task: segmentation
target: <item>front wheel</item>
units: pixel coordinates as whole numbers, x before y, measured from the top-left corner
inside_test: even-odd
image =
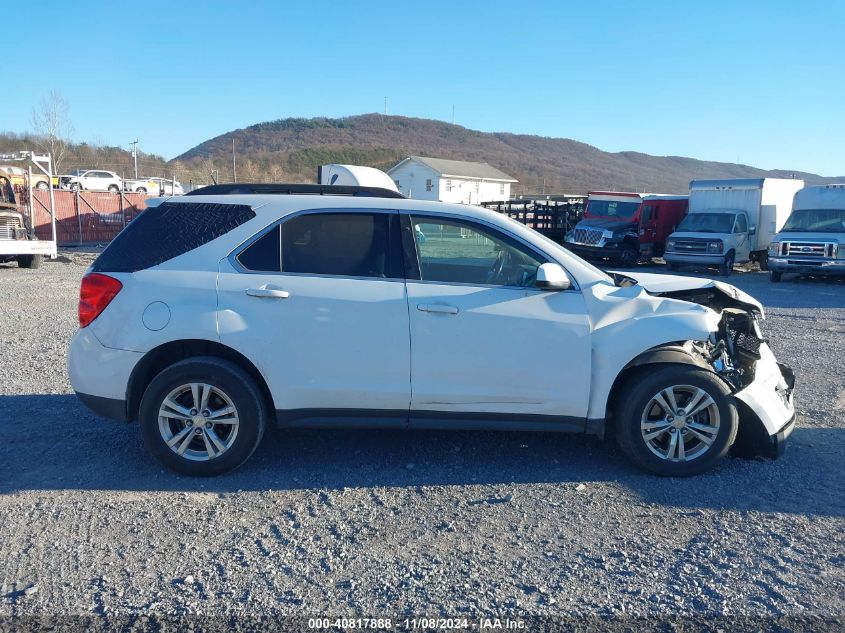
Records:
[[[770,271],[770,281],[776,283],[781,281],[782,279],[782,272],[776,271]]]
[[[168,468],[191,476],[209,476],[223,473],[238,467],[248,459],[257,447],[263,435],[268,415],[261,393],[252,378],[238,366],[230,362],[214,357],[196,357],[179,362],[165,369],[155,377],[147,388],[141,402],[139,417],[144,442],[149,451]]]
[[[731,252],[726,255],[724,262],[720,265],[719,269],[722,276],[729,276],[732,274],[735,261],[735,256],[733,252]]]
[[[147,189],[144,187],[139,187],[134,191],[137,193],[145,194],[147,193]]]
[[[49,187],[48,183],[44,181],[39,181],[36,186],[36,189],[43,191],[48,189]]]
[[[634,249],[630,247],[623,247],[618,256],[619,265],[627,268],[636,266],[639,260],[639,253]]]
[[[623,452],[641,469],[662,476],[691,476],[708,470],[728,452],[736,437],[738,426],[738,415],[736,407],[730,400],[730,392],[726,384],[711,372],[693,366],[677,365],[665,365],[657,369],[651,367],[634,375],[615,403],[616,414],[615,427],[616,439]]]
[[[679,266],[678,264],[672,263],[667,262],[666,265],[668,270],[671,271],[677,271],[679,270]]]
[[[119,187],[116,185],[109,185],[108,187],[108,191],[112,193],[118,193],[119,191]]]
[[[761,271],[768,271],[768,258],[769,260],[768,252],[763,252],[765,253],[760,254],[758,259],[758,263]]]

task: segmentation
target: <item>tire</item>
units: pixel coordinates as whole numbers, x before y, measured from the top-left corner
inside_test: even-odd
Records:
[[[732,273],[735,260],[735,256],[733,252],[729,252],[726,256],[724,262],[719,267],[719,271],[721,276],[730,276]]]
[[[245,462],[260,444],[267,422],[268,414],[262,394],[252,378],[236,364],[214,357],[195,357],[178,362],[163,370],[151,381],[142,398],[139,413],[139,421],[145,446],[162,464],[175,471],[192,476],[213,476],[233,470]],[[207,421],[196,404],[207,391],[209,394],[206,407],[212,412]],[[167,399],[176,404],[178,409],[163,405]],[[234,412],[214,413],[224,411],[228,407],[234,407]],[[192,383],[197,384],[196,394],[192,389]],[[208,423],[213,434],[208,434]]]
[[[137,193],[145,194],[147,193],[147,189],[144,187],[139,187],[134,191]]]
[[[40,181],[36,184],[36,189],[43,191],[48,190],[49,188],[48,182]]]
[[[660,366],[650,366],[644,371],[637,371],[620,392],[615,402],[615,431],[617,443],[628,458],[641,469],[660,476],[683,477],[695,475],[709,470],[728,452],[736,437],[738,426],[738,411],[730,397],[730,390],[718,376],[704,369],[686,365],[668,364]],[[690,419],[685,412],[678,416],[684,404],[699,397],[702,404],[710,403],[701,411],[697,411],[692,419],[696,427],[688,426]],[[667,393],[671,388],[677,404],[671,416],[657,401],[658,395]],[[664,394],[663,399],[670,406],[670,400]],[[679,447],[683,446],[683,456]]]
[[[79,183],[71,183],[69,186],[70,190],[75,192],[80,191],[81,188]]]
[[[109,185],[108,187],[108,191],[112,193],[119,193],[120,190],[118,186],[114,185]]]
[[[624,247],[618,257],[619,266],[628,267],[632,267],[636,266],[639,260],[639,253],[631,247]]]
[[[678,271],[679,269],[679,265],[674,263],[669,263],[667,262],[666,266],[669,271]]]
[[[39,254],[35,254],[31,255],[21,255],[17,257],[17,263],[20,268],[35,269],[41,268],[40,267],[43,259],[43,255]]]
[[[782,272],[776,271],[770,271],[770,281],[776,283],[781,282],[782,278]]]
[[[765,252],[759,256],[758,261],[759,266],[761,271],[768,271],[768,252]]]

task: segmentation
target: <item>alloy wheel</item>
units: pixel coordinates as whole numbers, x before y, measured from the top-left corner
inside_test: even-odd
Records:
[[[164,399],[159,410],[158,425],[161,436],[169,448],[179,456],[192,461],[207,461],[221,456],[231,447],[237,436],[240,422],[237,409],[230,397],[217,387],[204,383],[189,383],[172,390]]]
[[[715,401],[704,389],[689,385],[674,385],[661,390],[649,400],[641,416],[640,428],[642,438],[649,450],[661,459],[673,462],[688,462],[696,459],[707,453],[715,441],[720,429],[720,418],[718,406]]]

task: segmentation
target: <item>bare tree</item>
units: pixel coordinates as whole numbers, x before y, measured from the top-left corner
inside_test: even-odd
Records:
[[[53,89],[47,95],[43,96],[37,107],[33,108],[32,122],[39,146],[42,150],[51,153],[55,173],[62,173],[61,168],[69,143],[69,138],[73,130],[69,117],[69,107],[67,102],[58,90]]]

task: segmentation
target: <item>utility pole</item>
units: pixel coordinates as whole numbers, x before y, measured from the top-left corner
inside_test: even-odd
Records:
[[[452,121],[451,121],[454,126],[455,122],[455,106],[453,103],[452,108]]]
[[[384,115],[387,115],[387,96],[385,96],[384,99]]]
[[[236,165],[235,144],[235,140],[233,137],[232,142],[232,163],[233,183],[237,183],[236,176]]]
[[[134,159],[134,175],[135,179],[138,179],[138,167],[137,150],[137,146],[139,141],[137,139],[129,143],[133,147],[132,151],[132,155]]]

